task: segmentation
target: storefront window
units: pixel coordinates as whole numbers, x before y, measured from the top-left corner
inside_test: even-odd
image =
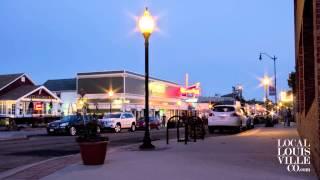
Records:
[[[4,114],[3,111],[3,104],[4,103],[0,102],[0,114]]]
[[[15,115],[16,108],[16,104],[12,104],[12,106],[11,110],[12,110],[11,114]]]
[[[7,114],[6,110],[7,110],[6,104],[4,102],[3,105],[3,114]]]

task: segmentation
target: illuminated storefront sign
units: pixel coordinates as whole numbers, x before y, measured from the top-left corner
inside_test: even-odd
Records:
[[[154,83],[150,83],[149,85],[151,93],[158,94],[165,94],[166,90],[166,86],[164,84],[156,83],[152,82]]]
[[[163,83],[157,82],[153,82],[149,84],[150,90],[151,97],[152,96],[162,97],[169,98],[179,98],[181,96],[180,87],[173,86],[167,85]]]
[[[186,88],[180,88],[180,91],[182,96],[191,97],[198,97],[200,94],[200,83],[196,83],[195,85],[190,86]]]
[[[37,102],[36,104],[35,102],[34,109],[37,111],[42,111],[43,110],[43,106],[41,102]]]

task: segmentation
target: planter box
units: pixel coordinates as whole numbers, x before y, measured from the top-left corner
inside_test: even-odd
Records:
[[[98,142],[83,142],[79,143],[82,160],[84,165],[99,165],[104,164],[105,159],[107,150],[107,147],[108,141],[100,141]]]

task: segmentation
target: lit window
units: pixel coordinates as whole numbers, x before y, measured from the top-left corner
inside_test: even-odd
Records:
[[[15,115],[16,108],[16,104],[12,104],[12,109],[11,107],[12,113],[11,114]]]

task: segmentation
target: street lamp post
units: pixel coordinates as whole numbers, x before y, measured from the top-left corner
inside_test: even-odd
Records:
[[[262,80],[262,82],[261,82],[264,87],[265,95],[265,101],[269,100],[268,99],[268,90],[271,83],[271,81],[269,77],[268,76],[264,76]]]
[[[267,101],[269,97],[268,96],[268,92],[269,86],[271,83],[270,78],[268,76],[264,76],[262,80],[263,88],[264,86],[265,97],[266,101]]]
[[[149,127],[149,39],[155,27],[155,21],[148,10],[148,8],[146,8],[144,12],[143,16],[140,17],[138,21],[138,26],[140,30],[140,31],[144,37],[145,43],[145,109],[144,113],[145,125],[145,132],[143,140],[143,143],[140,147],[140,149],[154,149],[155,147],[151,142]]]
[[[274,75],[275,91],[275,104],[277,104],[277,81],[276,66],[276,62],[277,58],[278,57],[274,56],[273,57],[266,53],[260,53],[259,58],[260,62],[262,59],[262,55],[264,55],[271,59],[272,61],[273,59],[274,65]]]
[[[267,110],[268,102],[269,102],[268,99],[268,90],[271,83],[271,79],[267,76],[264,76],[262,80],[261,78],[261,83],[264,87],[265,95],[265,106]]]
[[[111,115],[112,111],[112,98],[114,94],[114,93],[111,89],[108,93],[109,98],[110,102],[110,106],[108,107],[110,107],[109,112]]]

